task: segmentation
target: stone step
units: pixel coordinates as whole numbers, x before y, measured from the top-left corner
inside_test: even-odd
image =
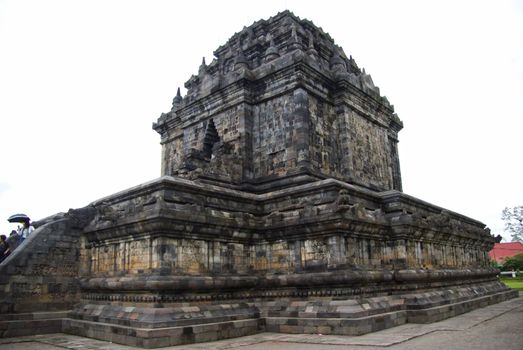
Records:
[[[62,332],[63,313],[56,313],[56,315],[51,315],[54,313],[42,313],[42,315],[35,315],[35,317],[31,319],[23,319],[23,316],[18,317],[12,317],[13,319],[0,321],[0,338],[14,337],[41,334],[57,333]]]
[[[385,329],[401,325],[407,323],[407,314],[405,310],[357,318],[312,318],[274,317],[265,317],[266,332],[301,334],[316,334],[349,335],[353,336],[360,335]]]
[[[154,328],[154,329],[139,328],[73,319],[63,319],[63,325],[62,332],[70,334],[98,339],[131,346],[147,348],[154,348],[186,344],[202,342],[206,342],[255,334],[263,330],[263,319],[250,319],[177,327]]]
[[[471,311],[475,309],[480,308],[514,298],[518,298],[518,291],[514,289],[508,289],[510,290],[503,291],[493,294],[482,296],[475,298],[461,301],[454,303],[421,309],[407,309],[407,321],[410,323],[433,323]]]

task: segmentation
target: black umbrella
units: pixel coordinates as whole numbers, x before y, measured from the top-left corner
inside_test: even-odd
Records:
[[[8,219],[8,221],[12,223],[17,222],[21,223],[26,222],[27,222],[31,219],[25,214],[13,214],[15,215],[11,215]]]

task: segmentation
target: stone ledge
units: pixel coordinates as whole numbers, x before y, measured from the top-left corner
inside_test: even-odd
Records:
[[[519,294],[517,290],[512,289],[493,294],[449,304],[417,310],[407,310],[407,322],[412,323],[431,323],[439,321],[459,315],[473,310],[474,309],[480,308],[514,298],[517,298]]]
[[[453,304],[474,299],[485,296],[507,291],[507,287],[502,283],[496,280],[473,285],[467,284],[447,289],[442,288],[438,290],[428,291],[405,295],[405,302],[407,310],[418,310],[432,308],[445,305]]]
[[[65,333],[144,348],[152,348],[212,341],[266,332],[301,334],[361,335],[409,323],[430,323],[439,321],[490,305],[517,297],[518,290],[496,290],[492,284],[475,290],[479,293],[476,297],[463,291],[461,298],[449,299],[445,305],[440,305],[441,300],[435,297],[432,304],[426,302],[432,297],[440,295],[461,294],[456,290],[444,290],[414,294],[382,297],[340,300],[330,300],[318,299],[298,301],[291,301],[287,304],[276,302],[248,304],[247,309],[262,309],[259,313],[250,314],[251,318],[235,319],[231,318],[218,322],[210,322],[204,318],[194,318],[192,324],[163,327],[166,316],[172,315],[165,308],[145,310],[143,314],[155,316],[142,321],[153,322],[148,328],[80,319],[73,319],[65,316],[66,312],[48,312],[4,315],[0,323],[0,338],[55,333]],[[211,307],[210,305],[180,307],[189,314]],[[416,300],[421,301],[422,309],[413,307]],[[218,312],[223,305],[215,305],[210,308]],[[250,317],[247,313],[242,317]],[[128,307],[129,311],[136,308]]]
[[[40,320],[59,319],[66,318],[70,311],[68,310],[66,311],[44,312],[23,313],[17,314],[0,314],[0,321],[25,320]]]
[[[156,291],[160,290],[179,291],[195,290],[200,292],[205,291],[229,289],[274,288],[308,287],[313,286],[340,285],[350,286],[364,284],[396,281],[406,283],[412,283],[484,278],[494,278],[498,270],[485,268],[458,270],[454,269],[424,270],[389,270],[385,269],[337,270],[322,272],[255,275],[213,276],[212,275],[196,276],[173,275],[169,276],[150,275],[142,275],[118,277],[98,277],[82,279],[80,283],[84,292],[93,291],[123,291],[127,292],[136,291]]]
[[[181,327],[173,327],[150,329],[136,328],[111,324],[69,319],[63,319],[62,332],[66,333],[133,346],[147,348],[154,348],[186,344],[212,341],[255,334],[263,330],[261,327],[262,319],[250,319]]]
[[[406,311],[398,311],[357,318],[312,318],[270,317],[265,318],[267,332],[287,333],[296,334],[317,334],[356,335],[360,335],[385,329],[401,325],[407,322],[407,318]]]
[[[152,329],[156,329],[170,327],[183,327],[196,325],[213,324],[250,319],[258,319],[260,315],[258,308],[243,302],[241,303],[207,304],[186,306],[168,307],[154,308],[156,307],[143,307],[111,305],[89,304],[79,304],[68,315],[71,319],[100,323],[104,323],[135,328]]]
[[[51,319],[27,319],[0,321],[0,338],[4,338],[40,334],[61,333],[63,328],[62,324],[63,318],[53,318]]]

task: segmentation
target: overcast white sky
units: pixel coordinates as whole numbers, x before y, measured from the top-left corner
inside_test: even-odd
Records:
[[[47,1],[0,0],[0,233],[7,234],[17,226],[7,222],[7,216],[22,211],[35,220],[72,208],[82,207],[95,200],[160,176],[160,137],[150,127],[162,113],[169,110],[177,88],[197,72],[203,55],[209,63],[215,50],[243,27],[287,9],[323,28],[373,79],[395,108],[405,127],[400,133],[400,155],[404,192],[424,200],[482,221],[496,234],[504,232],[500,213],[505,206],[523,205],[523,1],[517,1],[226,1]]]

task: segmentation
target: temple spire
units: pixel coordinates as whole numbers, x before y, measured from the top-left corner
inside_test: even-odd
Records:
[[[278,49],[274,44],[274,40],[271,34],[269,33],[266,38],[269,42],[269,46],[264,55],[264,59],[266,63],[267,62],[279,57],[280,55]]]
[[[291,36],[289,41],[291,50],[295,50],[302,49],[302,45],[300,41],[299,40],[297,32],[297,28],[295,23],[292,23],[291,26]]]
[[[315,59],[319,58],[318,57],[318,53],[316,49],[314,47],[314,37],[312,33],[310,31],[309,34],[309,42],[307,51],[310,56]]]
[[[178,109],[182,101],[183,100],[181,95],[180,88],[178,87],[176,96],[174,98],[172,104],[172,110],[174,110]]]
[[[234,65],[234,70],[236,70],[242,68],[248,68],[248,61],[244,54],[242,49],[240,47],[237,54]]]
[[[205,57],[202,57],[202,62],[199,68],[199,74],[203,74],[206,73],[207,67],[205,60]]]

